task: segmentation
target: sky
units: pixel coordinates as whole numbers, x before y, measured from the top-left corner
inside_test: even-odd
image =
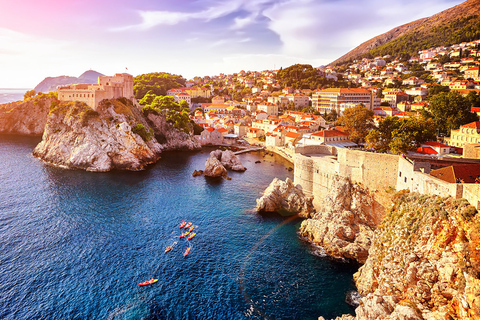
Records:
[[[64,75],[77,77],[87,70],[94,70],[107,75],[125,72],[135,75],[153,72],[167,72],[181,75],[187,79],[200,76],[234,73],[243,70],[259,71],[277,69],[299,63],[309,64],[315,67],[328,64],[362,43],[397,26],[440,12],[463,2],[462,0],[215,0],[0,0],[0,88],[33,88],[46,77]]]

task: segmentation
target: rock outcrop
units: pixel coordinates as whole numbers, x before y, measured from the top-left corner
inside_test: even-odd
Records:
[[[140,170],[149,164],[156,162],[159,158],[162,147],[153,137],[153,129],[150,128],[140,112],[132,103],[124,104],[119,99],[103,102],[95,112],[85,104],[78,102],[61,102],[50,111],[42,140],[32,152],[35,156],[50,164],[67,168],[82,169],[89,171],[108,171],[113,169]]]
[[[9,103],[0,105],[0,133],[28,135],[42,135],[45,127],[50,106],[52,101],[56,101],[56,97],[45,95],[36,96],[27,100]]]
[[[291,213],[297,213],[302,217],[308,217],[314,212],[313,203],[312,205],[313,198],[305,196],[300,186],[295,186],[292,180],[288,178],[285,181],[275,178],[265,191],[262,197],[256,200],[257,204],[256,211],[275,212],[280,212],[285,211]]]
[[[201,149],[200,143],[192,136],[176,129],[169,123],[166,120],[165,116],[152,114],[149,114],[147,117],[149,123],[153,129],[157,140],[161,145],[162,150],[166,151],[179,150],[197,150]]]
[[[245,171],[246,169],[232,151],[228,150],[224,151],[220,150],[215,150],[210,153],[210,157],[206,160],[205,166],[204,175],[210,177],[227,177],[227,170],[238,171]]]
[[[247,168],[243,166],[239,159],[236,156],[232,151],[228,150],[223,151],[223,152],[219,150],[215,151],[218,158],[219,152],[220,151],[221,153],[220,161],[224,166],[227,170],[237,171],[241,171],[242,172],[247,170]]]
[[[378,229],[369,252],[369,256],[366,262],[354,276],[359,293],[363,296],[362,303],[356,310],[357,320],[392,319],[480,319],[480,252],[480,217],[476,216],[477,211],[465,200],[406,193],[398,193],[395,198],[395,206]]]
[[[333,180],[329,193],[323,198],[323,205],[312,218],[302,222],[299,232],[313,242],[323,247],[328,254],[334,257],[352,259],[361,263],[365,263],[377,223],[374,211],[374,201],[373,196],[368,190],[357,184],[353,183],[348,179],[337,176]]]

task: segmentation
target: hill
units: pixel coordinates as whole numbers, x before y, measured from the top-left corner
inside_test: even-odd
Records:
[[[439,46],[446,46],[458,43],[480,39],[480,0],[468,0],[463,3],[452,8],[443,11],[430,17],[417,20],[407,24],[400,26],[367,41],[331,63],[331,65],[336,65],[341,64],[359,57],[371,57],[388,55],[399,56],[408,56],[417,55],[417,51]]]
[[[60,85],[77,84],[96,84],[98,80],[98,76],[105,76],[98,72],[91,70],[84,72],[84,73],[78,77],[67,76],[49,77],[46,78],[37,85],[34,89],[37,92],[49,92],[56,91],[56,87]]]

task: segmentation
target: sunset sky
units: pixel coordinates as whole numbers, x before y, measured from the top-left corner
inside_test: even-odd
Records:
[[[182,75],[188,79],[198,76],[237,72],[241,70],[263,70],[289,66],[296,63],[307,63],[315,67],[329,63],[365,41],[400,25],[420,18],[427,17],[463,2],[462,0],[223,0],[61,0],[0,0],[0,88],[32,88],[46,77],[64,75],[77,76],[90,69],[109,75],[126,71],[134,76],[151,72],[168,72]]]

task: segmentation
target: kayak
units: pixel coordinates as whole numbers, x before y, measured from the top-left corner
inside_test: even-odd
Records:
[[[165,253],[169,252],[173,247],[175,245],[169,245],[171,246],[167,246],[165,250]]]
[[[179,228],[184,228],[186,224],[186,222],[184,221],[180,224]]]
[[[188,235],[189,235],[190,232],[185,232],[187,233],[183,233],[178,237],[181,238],[182,238]]]
[[[158,281],[158,279],[153,279],[153,278],[151,279],[146,281],[138,284],[140,286],[144,286],[152,284]]]
[[[184,253],[185,258],[187,256],[188,256],[189,253],[191,249],[190,247],[186,247],[186,249]]]
[[[191,234],[187,239],[190,240],[197,234],[195,232]]]
[[[185,225],[185,229],[187,229],[191,227],[192,225],[192,224],[190,221],[189,223]]]
[[[192,225],[189,230],[189,232],[193,231],[193,230],[195,227],[196,226]]]

